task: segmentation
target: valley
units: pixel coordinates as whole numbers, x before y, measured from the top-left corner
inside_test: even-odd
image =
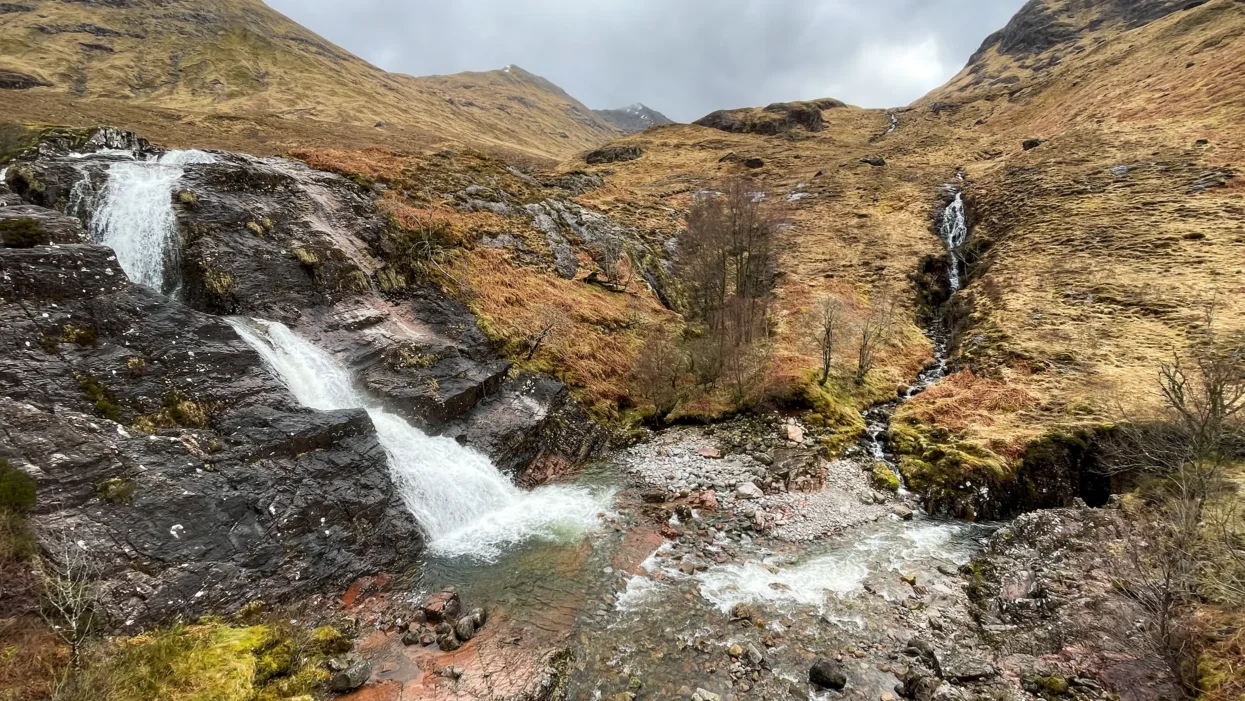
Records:
[[[1242,533],[1239,486],[1245,455],[1245,192],[1239,172],[1245,104],[1245,3],[1032,0],[945,85],[902,109],[862,109],[828,97],[717,111],[691,124],[676,124],[646,106],[593,111],[552,83],[513,65],[493,71],[418,78],[381,71],[253,0],[84,3],[30,0],[0,6],[0,346],[0,699],[570,699],[740,701],[747,699],[1235,699],[1241,692]]]

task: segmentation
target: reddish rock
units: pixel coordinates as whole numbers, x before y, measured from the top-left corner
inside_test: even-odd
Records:
[[[341,601],[346,608],[350,608],[364,601],[368,598],[387,590],[392,580],[391,576],[382,573],[378,575],[361,577],[354,581],[343,595]]]
[[[436,623],[456,619],[462,612],[462,606],[458,593],[443,591],[430,596],[421,604],[421,609],[429,622]]]
[[[711,448],[697,450],[697,454],[702,457],[709,459],[722,459],[723,455],[721,451]]]

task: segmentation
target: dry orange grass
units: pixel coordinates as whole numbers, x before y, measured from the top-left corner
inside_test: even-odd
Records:
[[[967,370],[954,373],[916,397],[905,407],[904,414],[918,417],[924,422],[946,428],[960,435],[992,426],[1004,416],[1034,408],[1038,402],[1022,385],[980,377]]]
[[[377,182],[386,182],[400,173],[408,166],[409,158],[377,147],[358,150],[326,149],[295,149],[290,152],[291,156],[306,162],[308,166],[315,169],[362,177],[367,180]]]
[[[1198,660],[1198,674],[1201,694],[1200,698],[1210,701],[1239,701],[1245,697],[1245,613],[1205,608],[1196,613],[1196,621],[1203,640],[1203,647]]]
[[[620,409],[630,405],[629,376],[645,334],[655,324],[672,316],[648,294],[640,292],[635,284],[627,293],[612,292],[579,280],[566,280],[548,272],[512,263],[504,251],[480,248],[459,257],[448,273],[467,283],[464,300],[478,316],[482,329],[501,342],[510,358],[524,359],[533,340],[548,326],[554,327],[530,362],[521,363],[524,368],[551,372],[582,393],[597,415],[616,418]]]

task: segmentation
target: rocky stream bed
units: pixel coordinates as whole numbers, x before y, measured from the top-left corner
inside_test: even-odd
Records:
[[[384,225],[369,193],[343,178],[279,159],[155,150],[134,135],[102,130],[48,141],[7,171],[0,189],[0,218],[34,219],[45,240],[0,249],[0,455],[37,480],[41,499],[30,518],[51,557],[63,545],[89,553],[101,583],[101,606],[122,633],[202,614],[231,613],[257,599],[297,605],[317,616],[348,620],[361,636],[355,656],[335,662],[333,688],[356,699],[761,699],[1158,698],[1169,692],[1140,642],[1131,605],[1115,590],[1103,548],[1119,535],[1119,510],[1076,507],[1025,515],[1010,523],[980,524],[929,518],[905,491],[879,490],[873,475],[889,458],[883,437],[893,404],[869,412],[869,441],[832,461],[795,416],[763,415],[712,426],[672,428],[613,454],[559,381],[510,371],[463,306],[418,285],[380,295]],[[586,462],[573,483],[518,490],[555,479]],[[914,387],[917,392],[945,371],[941,347],[937,363]]]

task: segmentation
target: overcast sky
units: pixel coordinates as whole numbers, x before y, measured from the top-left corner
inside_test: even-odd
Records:
[[[691,121],[717,109],[832,96],[863,107],[904,106],[954,76],[987,35],[1002,27],[1025,0],[265,0],[271,7],[385,70],[421,75],[490,70],[513,64],[549,79],[592,108],[613,108],[641,102],[678,121]]]

